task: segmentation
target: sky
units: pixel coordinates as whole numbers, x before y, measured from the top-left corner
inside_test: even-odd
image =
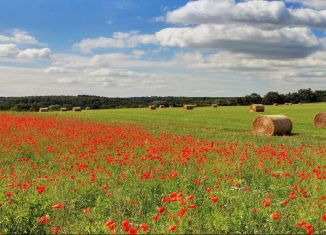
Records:
[[[303,88],[311,88],[315,90],[326,89],[326,0],[204,0],[60,0],[0,0],[0,96],[65,95],[94,95],[110,97],[149,96],[241,96],[253,93],[264,95],[269,91],[284,93],[293,92]]]

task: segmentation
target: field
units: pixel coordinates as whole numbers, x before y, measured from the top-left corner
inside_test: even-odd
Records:
[[[292,119],[294,127],[292,136],[260,137],[252,136],[251,123],[259,113],[249,113],[247,107],[196,108],[187,112],[179,107],[153,110],[143,109],[91,110],[78,112],[20,113],[0,113],[0,234],[47,233],[105,233],[110,234],[131,233],[165,233],[210,233],[305,234],[322,234],[326,232],[326,129],[316,129],[313,125],[313,117],[318,112],[326,110],[326,103],[286,106],[267,106],[265,114],[284,114]]]

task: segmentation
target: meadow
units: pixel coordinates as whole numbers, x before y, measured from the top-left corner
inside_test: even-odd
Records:
[[[322,234],[326,232],[326,129],[316,129],[313,124],[313,118],[316,113],[326,110],[326,103],[285,106],[266,106],[265,114],[285,114],[293,121],[293,136],[253,137],[251,127],[253,119],[262,113],[250,113],[248,107],[197,108],[187,111],[177,107],[153,110],[141,109],[90,110],[78,112],[20,113],[4,112],[0,114],[0,233],[7,234],[91,233],[114,234],[129,233],[155,234],[228,233],[285,234]]]

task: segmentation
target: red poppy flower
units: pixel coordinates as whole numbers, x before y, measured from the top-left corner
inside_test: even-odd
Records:
[[[326,221],[326,214],[325,214],[322,216],[322,220],[325,221]]]
[[[56,233],[55,234],[60,232],[61,230],[61,228],[59,227],[52,227],[51,230],[52,233]]]
[[[38,219],[38,223],[41,224],[47,224],[49,219],[49,217],[50,216],[46,215],[44,216],[43,216]]]
[[[214,203],[218,202],[219,198],[216,196],[210,196],[211,201]]]
[[[158,221],[160,217],[159,215],[156,215],[152,217],[154,221]]]
[[[196,208],[196,205],[195,204],[191,204],[187,207],[192,209]]]
[[[164,207],[160,207],[157,209],[158,213],[162,213],[166,211],[166,208]]]
[[[138,226],[142,229],[141,230],[145,232],[149,230],[149,226],[146,224],[141,224]]]
[[[169,226],[168,229],[170,231],[175,231],[177,227],[175,226],[177,225],[171,225],[173,226]]]
[[[105,224],[106,227],[108,227],[108,229],[113,230],[115,230],[116,226],[115,222],[112,220],[108,220]]]
[[[88,208],[84,208],[86,209],[83,209],[82,213],[83,211],[83,214],[88,214],[92,211]]]
[[[271,203],[269,202],[271,201],[264,200],[262,203],[264,207],[269,207]]]
[[[45,192],[46,188],[46,186],[40,185],[42,186],[37,186],[35,187],[39,194],[41,194]]]
[[[61,203],[58,203],[54,205],[51,207],[55,209],[60,209],[64,207],[65,206]]]
[[[187,198],[185,199],[190,200],[192,200],[196,197],[193,195],[189,195],[185,197]]]
[[[283,200],[281,204],[285,205],[289,204],[289,201],[287,200]]]
[[[275,220],[279,220],[281,217],[279,213],[273,213],[271,216],[272,219]]]

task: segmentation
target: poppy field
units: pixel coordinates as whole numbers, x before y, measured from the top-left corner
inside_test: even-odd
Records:
[[[0,113],[0,234],[65,234],[69,233],[138,234],[246,233],[271,234],[289,233],[302,234],[322,234],[326,232],[326,151],[325,130],[315,130],[309,118],[317,109],[324,108],[325,104],[319,106],[308,106],[306,113],[300,111],[303,107],[279,108],[295,120],[299,120],[294,128],[295,135],[284,137],[252,137],[249,124],[254,114],[246,112],[241,108],[234,108],[228,117],[228,109],[222,110],[200,109],[191,111],[171,110],[135,110],[85,111],[78,113],[60,113],[34,114]],[[213,127],[214,119],[220,111],[219,121]]]

